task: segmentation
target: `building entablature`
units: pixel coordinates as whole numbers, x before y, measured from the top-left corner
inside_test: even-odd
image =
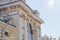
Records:
[[[1,6],[0,9],[2,8],[6,8],[7,6],[7,8],[13,6],[17,5],[17,6],[21,8],[25,11],[26,11],[28,16],[29,16],[39,23],[42,24],[40,23],[44,23],[43,20],[38,18],[34,15],[33,14],[31,11],[31,9],[30,9],[25,5],[27,4],[24,4],[21,0],[20,2],[16,2],[11,4],[4,5],[0,5]]]

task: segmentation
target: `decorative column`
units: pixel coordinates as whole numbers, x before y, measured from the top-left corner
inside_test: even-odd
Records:
[[[25,37],[24,35],[24,40],[28,40],[28,21],[25,21],[25,30],[24,31],[25,35],[24,33]],[[27,18],[27,20],[28,20],[28,19]]]
[[[23,26],[24,24],[24,39],[22,40],[28,40],[28,27],[29,19],[27,17],[26,20],[25,19]]]
[[[41,33],[40,24],[37,23],[36,26],[37,38],[37,40],[41,40]]]
[[[33,38],[33,40],[37,40],[37,38],[36,31],[34,30],[32,30]]]

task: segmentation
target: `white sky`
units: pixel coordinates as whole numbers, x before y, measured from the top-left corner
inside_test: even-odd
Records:
[[[52,35],[54,37],[60,37],[60,0],[27,0],[27,4],[33,9],[37,9],[40,13],[40,17],[45,21],[44,25],[43,23],[41,27],[42,29],[42,34],[45,34],[49,36]]]

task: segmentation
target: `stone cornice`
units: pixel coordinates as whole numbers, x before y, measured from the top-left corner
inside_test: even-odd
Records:
[[[21,9],[22,8],[25,12],[26,11],[28,16],[29,16],[39,23],[41,24],[45,22],[41,19],[39,19],[35,16],[33,14],[31,11],[32,11],[28,6],[21,1],[20,2],[16,2],[14,3],[1,6],[0,9],[3,8],[12,6],[19,5]]]
[[[0,27],[6,29],[10,31],[15,32],[16,29],[12,26],[5,23],[1,21],[0,22]]]

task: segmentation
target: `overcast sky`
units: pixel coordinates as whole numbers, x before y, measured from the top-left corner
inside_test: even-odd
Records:
[[[37,9],[40,13],[40,16],[44,21],[46,23],[42,24],[41,29],[42,27],[42,34],[45,34],[49,36],[52,35],[54,37],[60,37],[60,0],[27,0],[27,4],[33,9]]]

